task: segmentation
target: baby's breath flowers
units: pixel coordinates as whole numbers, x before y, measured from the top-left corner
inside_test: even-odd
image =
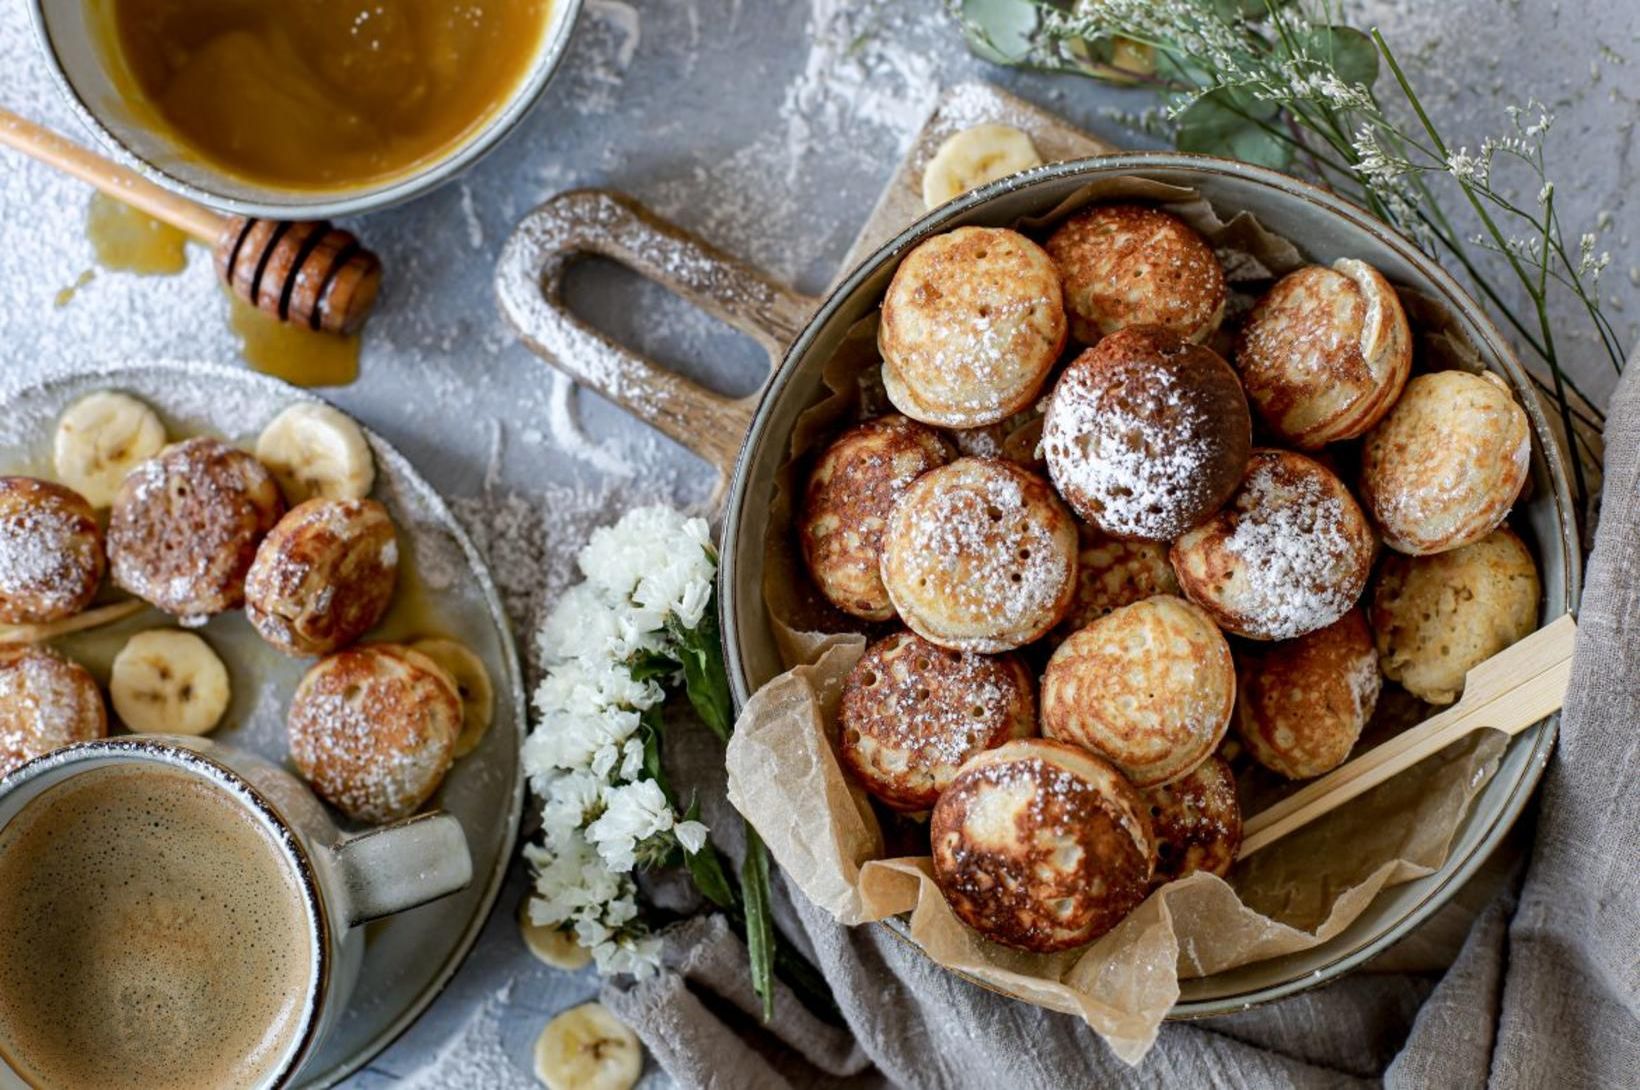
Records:
[[[547,672],[535,695],[536,722],[523,747],[524,768],[541,803],[541,839],[524,850],[536,874],[529,914],[535,924],[564,928],[590,951],[600,971],[648,976],[657,969],[660,945],[640,904],[635,872],[683,859],[702,894],[744,926],[754,986],[770,1010],[775,950],[768,914],[767,861],[762,843],[751,829],[738,892],[709,841],[695,804],[680,812],[660,762],[661,716],[667,685],[682,682],[700,717],[725,740],[732,723],[716,620],[711,608],[716,559],[705,521],[659,506],[632,510],[612,526],[596,530],[577,558],[585,581],[563,594],[537,634]]]
[[[1542,148],[1554,117],[1535,100],[1507,108],[1507,128],[1473,146],[1454,145],[1437,129],[1385,37],[1339,24],[1340,7],[1330,0],[946,0],[983,56],[1006,63],[1075,72],[1112,82],[1152,86],[1163,95],[1165,123],[1177,147],[1303,172],[1361,204],[1437,258],[1454,259],[1498,316],[1541,361],[1549,377],[1536,379],[1558,408],[1567,440],[1590,450],[1604,418],[1568,375],[1546,305],[1551,291],[1568,291],[1586,315],[1590,329],[1615,370],[1622,367],[1621,343],[1600,305],[1598,279],[1610,260],[1591,233],[1568,245]],[[1499,254],[1509,273],[1495,282],[1477,259],[1479,250]],[[1589,499],[1580,456],[1571,459],[1581,500]],[[1523,178],[1537,199],[1516,199],[1512,182]],[[1506,297],[1511,280],[1529,305],[1522,309]],[[1382,68],[1393,78],[1393,94],[1376,90]],[[1504,166],[1514,178],[1500,182],[1495,175]],[[1478,225],[1479,231],[1460,230],[1459,221]]]

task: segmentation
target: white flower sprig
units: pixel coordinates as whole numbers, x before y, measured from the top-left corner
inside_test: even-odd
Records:
[[[633,510],[613,526],[596,530],[577,560],[586,580],[561,597],[537,636],[548,673],[535,694],[536,724],[523,746],[523,763],[533,791],[542,801],[542,839],[524,850],[535,871],[535,893],[528,910],[534,923],[571,929],[580,945],[590,950],[601,972],[649,976],[658,965],[659,940],[641,919],[634,871],[666,861],[678,849],[694,857],[706,848],[707,827],[680,814],[658,778],[658,709],[667,697],[654,663],[668,680],[680,677],[684,638],[702,625],[711,596],[716,563],[705,521],[659,506]]]

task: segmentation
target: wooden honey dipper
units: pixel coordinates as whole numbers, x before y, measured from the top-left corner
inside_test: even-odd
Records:
[[[106,194],[171,225],[212,248],[218,276],[238,298],[277,319],[318,331],[346,335],[360,330],[377,298],[381,275],[380,260],[349,232],[324,221],[278,221],[223,215],[162,188],[130,170],[0,106],[0,142],[89,183]]]

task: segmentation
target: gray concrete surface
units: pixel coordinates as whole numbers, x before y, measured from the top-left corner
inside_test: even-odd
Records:
[[[809,293],[823,290],[940,84],[983,75],[1120,142],[1141,145],[1109,113],[1142,108],[1148,99],[1071,79],[1007,73],[973,61],[933,0],[589,0],[567,61],[537,109],[507,143],[457,182],[415,203],[354,225],[383,256],[389,277],[385,301],[369,328],[361,381],[331,396],[400,447],[451,498],[489,544],[523,639],[542,605],[570,575],[571,556],[586,526],[643,497],[699,502],[709,485],[703,465],[591,395],[556,398],[548,369],[514,343],[492,303],[490,266],[513,221],[542,199],[572,185],[617,186]],[[1629,346],[1640,318],[1640,205],[1634,196],[1640,15],[1632,1],[1356,0],[1348,5],[1359,24],[1378,23],[1407,57],[1453,141],[1472,145],[1503,126],[1502,106],[1535,94],[1559,114],[1550,149],[1562,213],[1573,234],[1587,226],[1615,256],[1602,291]],[[92,263],[82,227],[86,190],[8,152],[0,155],[0,386],[16,386],[57,370],[140,358],[235,358],[205,253],[196,251],[184,275],[158,280],[101,272],[64,308],[52,299]],[[593,978],[555,973],[529,960],[510,920],[524,881],[517,872],[474,955],[427,1016],[350,1083],[354,1088],[531,1086],[529,1046],[548,1015],[595,992]],[[749,344],[612,269],[592,266],[573,281],[573,301],[613,333],[728,391],[754,388],[763,365]],[[21,4],[0,6],[0,103],[73,133],[73,120],[50,85]],[[1571,366],[1593,391],[1609,391],[1613,376],[1586,338],[1571,337]],[[1553,317],[1563,329],[1579,328],[1572,303],[1557,301]]]

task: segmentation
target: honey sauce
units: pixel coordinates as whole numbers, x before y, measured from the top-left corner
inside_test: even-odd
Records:
[[[310,387],[347,385],[356,380],[359,371],[360,339],[358,335],[342,336],[312,331],[297,325],[283,322],[229,294],[229,326],[240,341],[240,354],[253,369],[299,386]]]
[[[185,247],[187,234],[101,192],[93,192],[87,214],[87,235],[93,246],[98,265],[109,270],[127,271],[145,275],[174,275],[183,271],[187,262]]]
[[[500,108],[527,72],[543,41],[551,0],[85,0],[120,90],[162,121],[179,142],[209,163],[252,182],[292,189],[321,190],[356,186],[402,175],[448,151],[485,123]]]

